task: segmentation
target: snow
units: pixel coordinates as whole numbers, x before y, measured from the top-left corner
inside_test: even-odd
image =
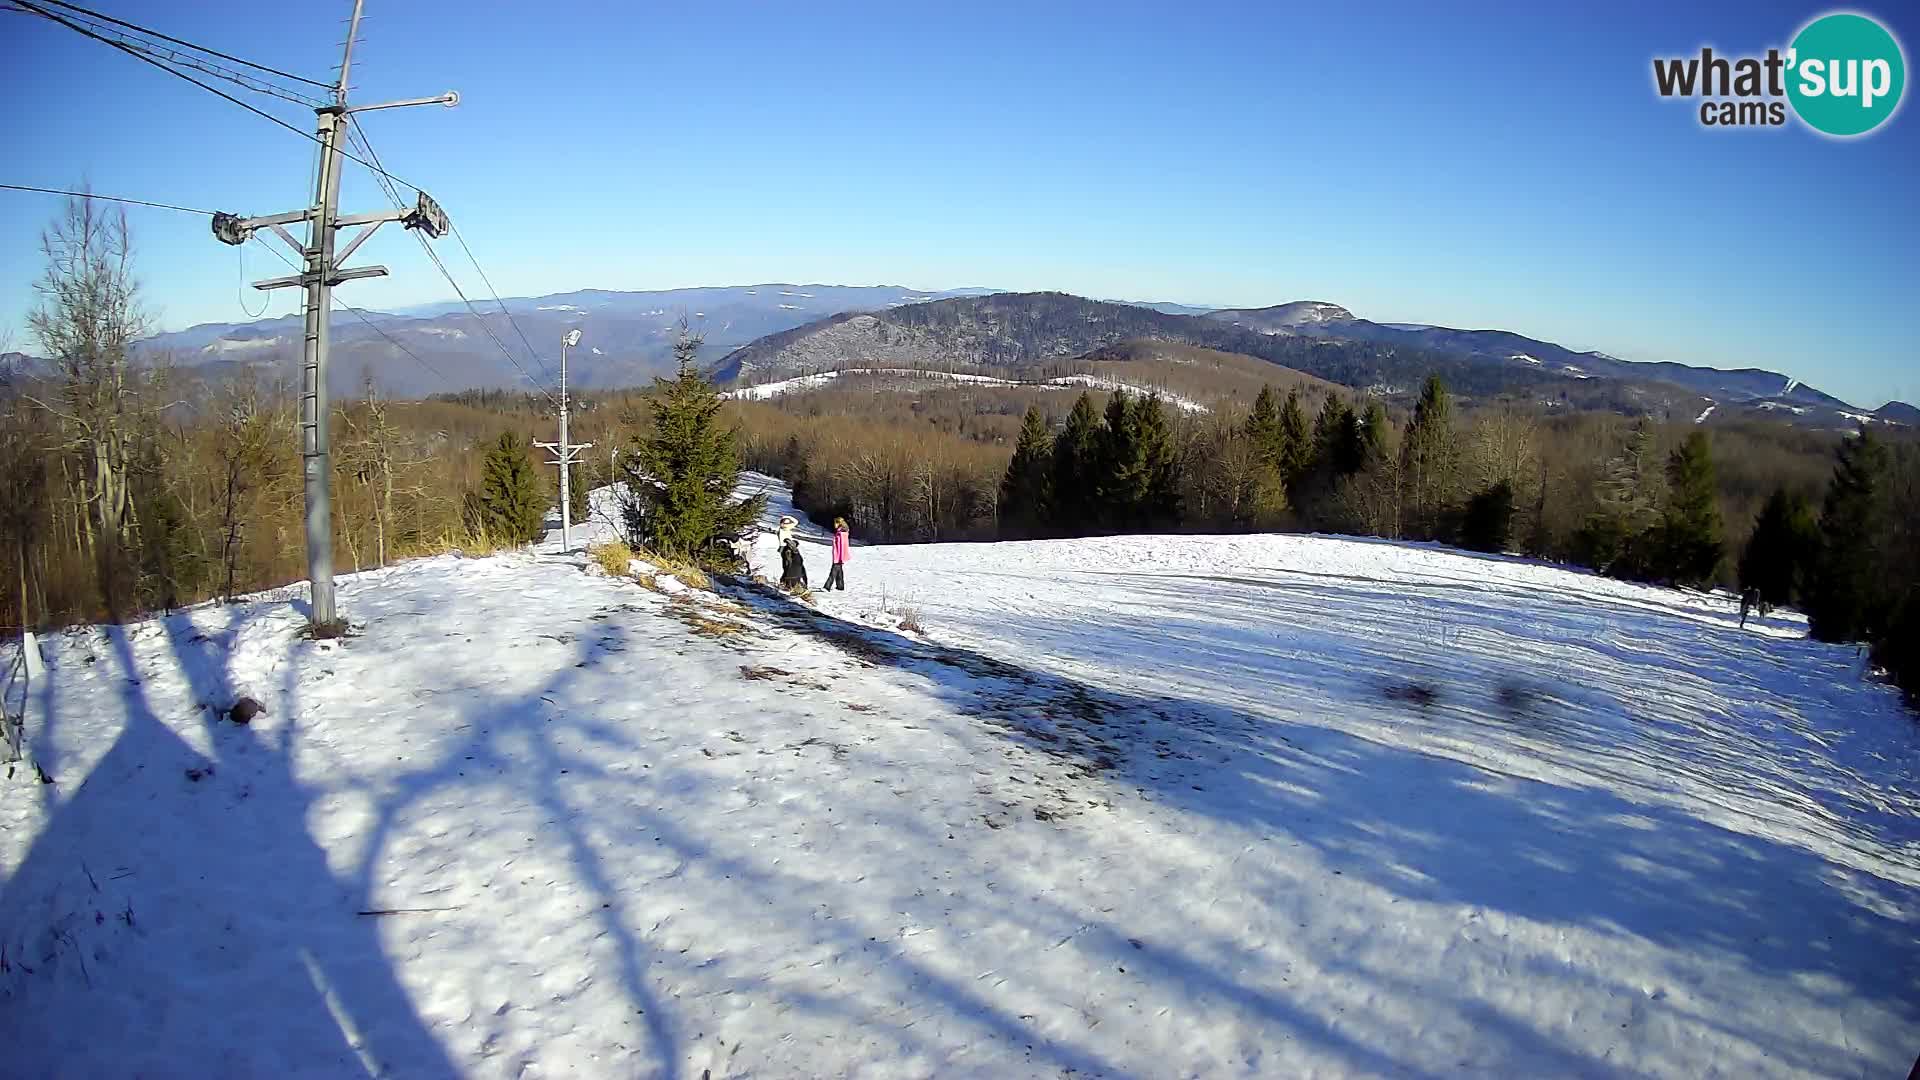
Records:
[[[1876,422],[1878,418],[1870,415],[1856,413],[1844,410],[1839,410],[1839,415],[1862,425]]]
[[[536,310],[545,311],[561,311],[581,313],[585,314],[587,309],[572,305],[561,304],[557,305],[546,305],[538,306]]]
[[[280,337],[232,339],[226,338],[217,339],[204,347],[202,351],[209,353],[250,352],[271,349],[284,343]]]
[[[1694,422],[1696,424],[1703,424],[1714,411],[1717,407],[1717,403],[1710,403],[1702,413],[1697,416]]]
[[[448,555],[340,578],[342,608],[362,629],[341,643],[302,640],[299,589],[48,639],[28,739],[57,785],[0,782],[0,1034],[17,1075],[747,1076],[1900,1075],[1920,1034],[1920,736],[1890,690],[1861,680],[1853,651],[1806,641],[1803,620],[1783,612],[1740,631],[1732,598],[1639,587],[1529,562],[1419,546],[1310,536],[1178,537],[854,548],[848,592],[815,595],[817,608],[741,587],[724,596],[609,579],[556,545],[478,560]],[[268,709],[244,728],[197,709],[244,693]],[[801,528],[815,582],[824,578],[825,533]],[[782,486],[756,478],[772,497],[768,519],[792,507]]]
[[[444,327],[414,327],[416,333],[459,339],[464,339],[467,335],[464,329]]]
[[[1530,355],[1522,353],[1518,353],[1510,355],[1509,359],[1521,361],[1533,365],[1541,365],[1542,361]]]
[[[917,379],[932,379],[985,385],[1039,389],[1093,388],[1108,391],[1122,390],[1135,394],[1158,394],[1165,404],[1190,412],[1209,412],[1205,405],[1158,388],[1153,388],[1092,375],[1070,375],[1039,381],[1019,381],[967,373],[934,371],[908,368],[855,368],[822,372],[723,391],[722,398],[750,400],[765,400],[786,394],[816,389],[844,376],[875,375]]]
[[[1771,410],[1784,409],[1799,415],[1804,414],[1809,411],[1809,407],[1792,405],[1771,401],[1760,402],[1758,407],[1763,410]]]

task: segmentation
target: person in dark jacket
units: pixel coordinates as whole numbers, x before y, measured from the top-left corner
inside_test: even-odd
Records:
[[[800,591],[808,588],[807,573],[796,535],[797,519],[787,515],[781,519],[778,534],[782,571],[781,586],[789,591]]]

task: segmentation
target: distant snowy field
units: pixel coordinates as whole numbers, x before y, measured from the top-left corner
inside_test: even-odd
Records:
[[[302,641],[297,593],[48,640],[49,674],[32,686],[31,743],[57,784],[0,783],[0,1074],[28,1076],[1563,1076],[1900,1076],[1920,1046],[1920,735],[1890,690],[1861,681],[1856,653],[1808,642],[1790,618],[1739,631],[1730,602],[1439,549],[1317,537],[1135,537],[1079,541],[854,549],[849,592],[817,595],[817,609],[744,588],[720,606],[609,579],[557,548],[485,559],[435,558],[342,579],[342,608],[364,631],[340,644]],[[268,710],[244,728],[212,714],[244,692]],[[807,526],[812,580],[826,577],[824,534]]]

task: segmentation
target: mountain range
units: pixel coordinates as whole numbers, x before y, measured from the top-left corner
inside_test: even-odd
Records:
[[[1411,399],[1428,373],[1439,373],[1455,391],[1471,398],[1519,397],[1551,407],[1657,413],[1703,423],[1766,414],[1803,425],[1848,430],[1873,422],[1913,425],[1917,410],[1897,401],[1875,412],[1864,411],[1782,374],[1752,369],[1730,371],[1665,363],[1636,363],[1593,351],[1579,352],[1510,332],[1368,322],[1335,303],[1300,301],[1259,309],[1221,309],[1196,316],[1051,292],[954,297],[877,312],[842,313],[761,339],[727,355],[713,371],[720,381],[750,384],[839,368],[927,367],[1033,376],[1126,342],[1161,340],[1252,357],[1315,377],[1402,401]]]
[[[1306,300],[1259,308],[1208,309],[1171,303],[1097,301],[1066,294],[771,283],[637,292],[590,290],[505,300],[499,305],[432,304],[395,312],[334,312],[330,385],[336,394],[354,393],[369,376],[389,395],[416,396],[452,389],[527,386],[530,377],[552,386],[561,336],[578,327],[585,337],[570,353],[570,381],[581,388],[643,384],[670,366],[672,344],[683,325],[703,336],[718,380],[741,385],[846,368],[927,367],[1029,376],[1129,342],[1167,342],[1246,356],[1387,397],[1407,398],[1432,371],[1469,398],[1517,397],[1556,407],[1663,413],[1711,423],[1763,413],[1808,426],[1845,429],[1876,422],[1920,427],[1920,410],[1899,401],[1869,412],[1777,372],[1628,361],[1598,351],[1579,351],[1511,332],[1370,321],[1335,303]],[[247,323],[204,324],[144,339],[140,351],[214,378],[248,369],[290,378],[300,358],[301,320],[292,316]],[[0,370],[40,368],[44,362],[13,353],[0,358]]]

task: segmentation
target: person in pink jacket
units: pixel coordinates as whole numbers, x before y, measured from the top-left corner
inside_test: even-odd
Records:
[[[844,566],[849,556],[849,526],[844,518],[836,518],[833,524],[834,532],[832,551],[832,566],[823,588],[825,590],[839,589],[845,592]]]

